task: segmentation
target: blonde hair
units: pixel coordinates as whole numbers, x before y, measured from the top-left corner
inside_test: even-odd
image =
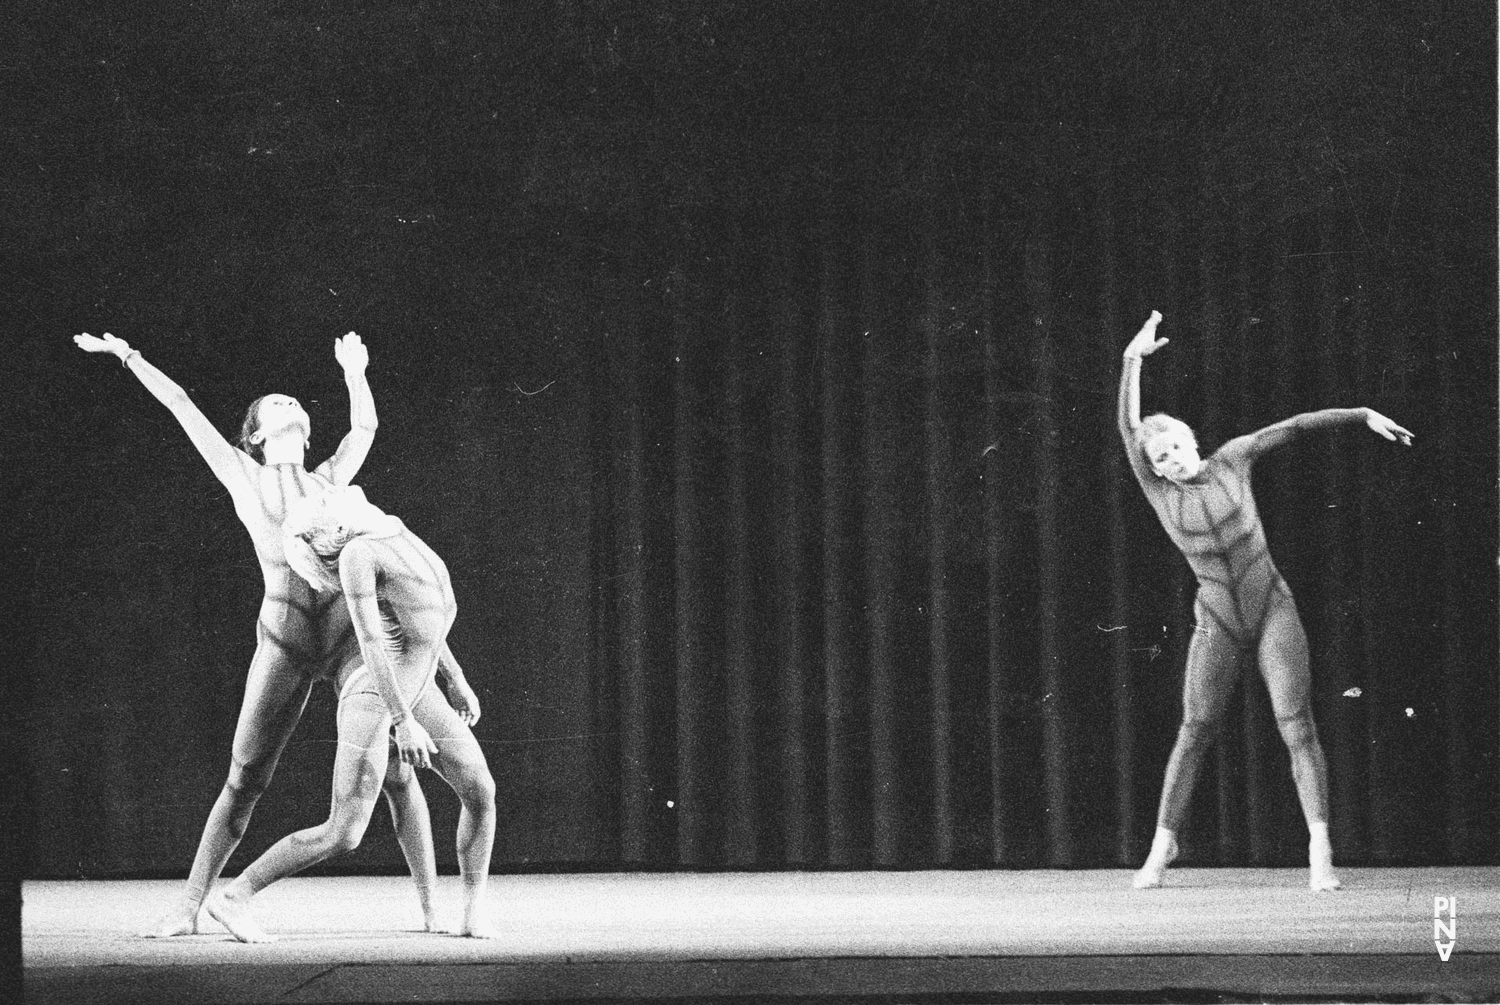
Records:
[[[1181,420],[1164,413],[1155,413],[1144,418],[1136,429],[1135,438],[1135,446],[1148,466],[1154,466],[1151,458],[1147,455],[1146,444],[1150,438],[1163,433],[1175,433],[1184,437],[1197,449],[1196,437],[1191,427]]]
[[[283,526],[283,547],[288,564],[316,590],[335,591],[342,589],[338,572],[338,558],[345,545],[359,535],[383,529],[392,519],[368,501],[357,486],[349,485],[295,500],[288,505]]]

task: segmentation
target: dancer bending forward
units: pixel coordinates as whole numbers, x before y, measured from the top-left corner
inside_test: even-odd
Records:
[[[489,938],[496,934],[485,910],[484,900],[495,827],[494,783],[483,754],[464,718],[450,706],[435,683],[440,660],[457,669],[445,642],[457,609],[447,569],[441,559],[400,521],[367,502],[358,487],[350,486],[307,498],[293,507],[286,520],[283,545],[288,562],[322,596],[344,595],[364,662],[339,678],[338,741],[330,816],[323,824],[285,836],[230,883],[210,895],[206,904],[209,913],[242,942],[271,941],[249,915],[250,898],[268,885],[359,845],[388,770],[388,737],[393,729],[401,763],[435,770],[455,791],[461,803],[457,842],[464,897],[461,935]]]
[[[1162,316],[1155,311],[1125,350],[1118,405],[1118,422],[1131,468],[1151,505],[1197,577],[1196,626],[1187,655],[1183,696],[1183,721],[1167,766],[1152,849],[1133,881],[1136,888],[1157,887],[1178,851],[1177,836],[1204,752],[1215,733],[1245,656],[1256,656],[1271,699],[1280,733],[1289,751],[1294,782],[1309,831],[1310,888],[1319,892],[1338,888],[1328,831],[1327,768],[1312,717],[1307,639],[1288,586],[1272,562],[1250,485],[1251,466],[1262,454],[1308,431],[1360,421],[1384,438],[1410,446],[1412,433],[1369,408],[1329,409],[1297,415],[1227,443],[1206,460],[1200,459],[1192,430],[1178,419],[1160,414],[1139,418],[1139,382],[1142,359],[1168,343],[1154,334]]]

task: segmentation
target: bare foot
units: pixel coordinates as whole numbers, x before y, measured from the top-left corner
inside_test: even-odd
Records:
[[[1146,862],[1133,878],[1132,884],[1135,889],[1155,888],[1162,885],[1166,868],[1176,859],[1179,850],[1175,836],[1168,835],[1164,840],[1160,835],[1153,842],[1153,846]]]
[[[1313,870],[1310,875],[1309,886],[1314,892],[1328,892],[1341,888],[1342,884],[1336,874],[1330,868],[1326,870]]]
[[[221,892],[217,891],[209,896],[205,903],[205,907],[210,915],[223,926],[239,941],[249,943],[266,943],[275,941],[275,937],[262,930],[250,917],[248,903],[233,899]]]
[[[499,939],[502,933],[486,918],[472,918],[466,920],[458,934],[464,937],[480,939]]]
[[[1342,884],[1333,869],[1331,846],[1325,842],[1313,841],[1310,845],[1310,869],[1309,888],[1316,892],[1329,892],[1340,888]]]
[[[199,934],[198,917],[201,908],[200,904],[187,904],[183,903],[176,906],[159,920],[155,928],[141,933],[144,938],[167,938]]]

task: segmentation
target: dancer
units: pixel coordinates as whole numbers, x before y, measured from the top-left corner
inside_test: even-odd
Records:
[[[497,935],[485,912],[484,900],[495,827],[494,784],[482,751],[464,719],[445,702],[434,683],[440,659],[454,666],[445,641],[457,609],[447,569],[441,559],[400,521],[370,504],[355,485],[298,501],[285,523],[283,550],[291,564],[322,597],[343,598],[352,618],[364,662],[339,678],[338,736],[330,815],[323,824],[285,836],[230,883],[209,895],[207,911],[242,942],[272,941],[249,915],[250,898],[272,883],[359,845],[388,766],[387,738],[393,728],[402,765],[433,768],[452,787],[462,803],[456,840],[464,894],[462,935],[487,938]]]
[[[1178,419],[1159,414],[1139,418],[1139,384],[1142,359],[1169,343],[1154,334],[1163,316],[1155,311],[1124,351],[1117,420],[1132,470],[1167,532],[1187,560],[1200,583],[1194,607],[1197,623],[1187,654],[1183,698],[1183,721],[1167,766],[1156,831],[1147,861],[1134,878],[1135,888],[1157,887],[1178,851],[1176,838],[1203,755],[1215,732],[1245,656],[1255,654],[1270,695],[1280,733],[1289,751],[1294,781],[1309,831],[1310,888],[1319,892],[1338,888],[1328,831],[1326,762],[1312,719],[1307,639],[1289,589],[1271,559],[1250,486],[1251,467],[1260,455],[1309,431],[1361,421],[1380,436],[1411,446],[1412,433],[1369,408],[1329,409],[1297,415],[1250,434],[1230,440],[1206,460],[1200,459],[1193,431]]]
[[[352,480],[368,453],[377,425],[374,403],[365,376],[369,353],[355,332],[335,341],[335,357],[343,370],[351,401],[351,429],[332,456],[310,473],[302,466],[312,430],[309,418],[296,399],[277,394],[264,395],[248,406],[238,450],[223,438],[181,388],[124,341],[106,332],[102,338],[83,333],[73,339],[86,352],[114,354],[173,415],[217,478],[229,492],[236,512],[250,535],[263,575],[265,590],[256,626],[257,642],[236,727],[228,778],[208,817],[184,890],[148,937],[197,934],[200,905],[238,843],[303,710],[314,680],[333,678],[361,659],[346,605],[316,595],[287,565],[282,548],[281,527],[289,501],[320,494]],[[436,928],[430,900],[435,875],[428,809],[413,771],[407,768],[388,774],[385,787],[400,844],[413,873],[427,928]],[[460,674],[447,683],[461,714],[477,716],[477,699]]]

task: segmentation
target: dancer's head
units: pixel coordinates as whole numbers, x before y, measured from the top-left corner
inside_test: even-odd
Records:
[[[378,529],[386,518],[383,512],[368,502],[360,488],[351,485],[298,499],[289,504],[283,526],[283,544],[288,564],[315,589],[339,590],[338,558],[345,545],[356,536]]]
[[[1177,482],[1189,481],[1197,475],[1201,466],[1196,439],[1191,428],[1176,418],[1160,413],[1146,417],[1141,423],[1136,433],[1136,447],[1158,476]]]
[[[296,399],[282,394],[267,394],[250,403],[242,426],[240,442],[243,450],[264,464],[264,445],[268,439],[300,436],[304,449],[310,446],[310,418]]]

